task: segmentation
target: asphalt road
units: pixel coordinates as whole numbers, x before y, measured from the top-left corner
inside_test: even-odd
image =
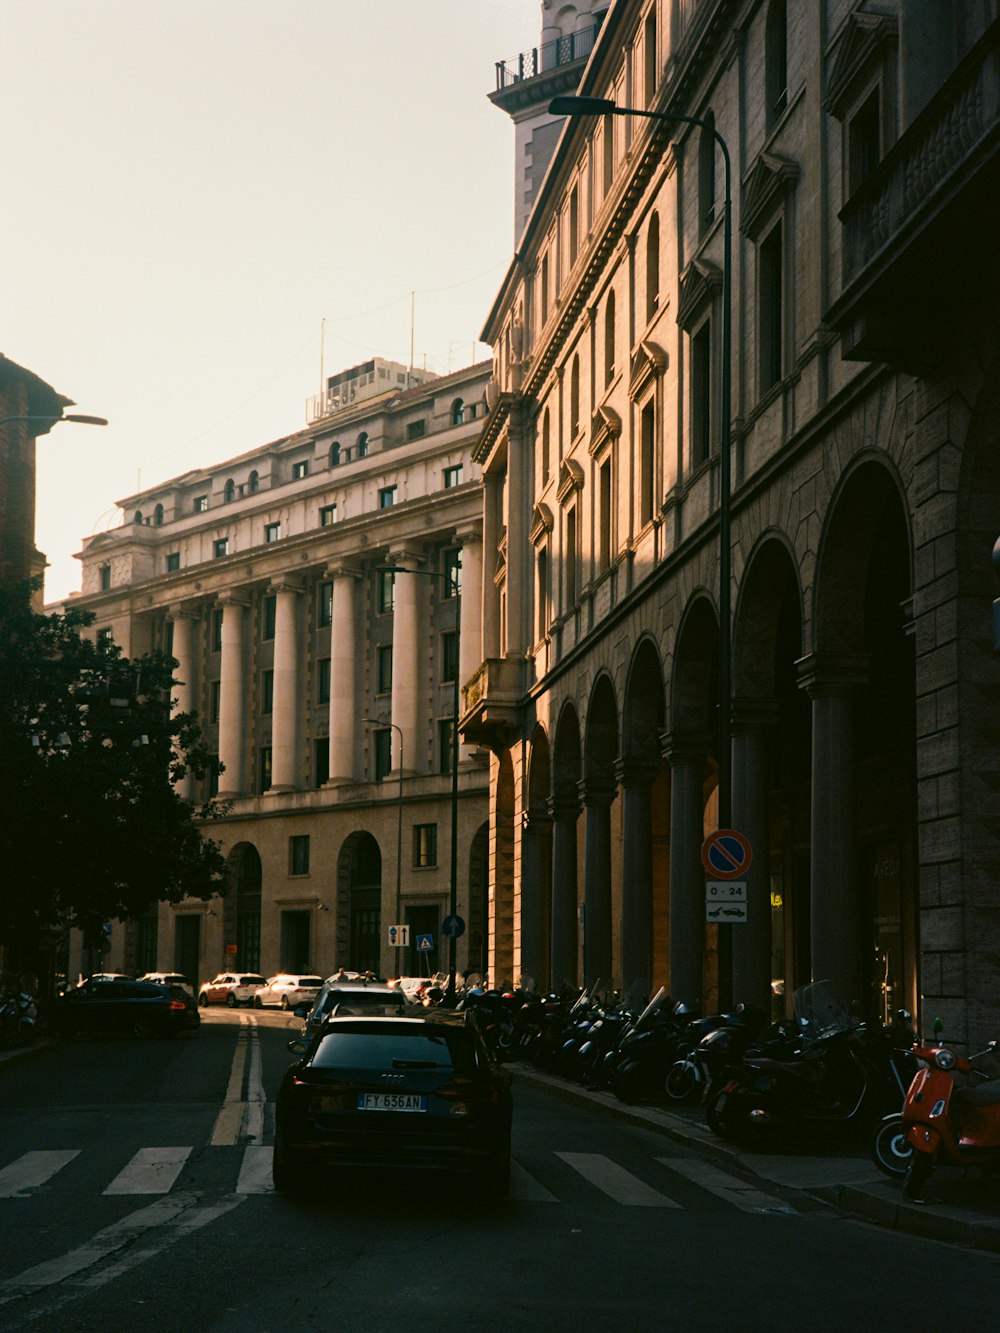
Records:
[[[865,1227],[810,1201],[730,1175],[669,1140],[516,1084],[512,1199],[492,1207],[434,1177],[356,1179],[302,1202],[275,1196],[270,1185],[271,1104],[288,1057],[285,1045],[295,1021],[280,1013],[210,1010],[199,1033],[170,1041],[80,1039],[0,1067],[0,1329],[196,1329],[203,1333],[405,1329],[604,1330],[901,1330],[944,1316],[975,1327],[994,1327],[1000,1291],[1000,1260]]]

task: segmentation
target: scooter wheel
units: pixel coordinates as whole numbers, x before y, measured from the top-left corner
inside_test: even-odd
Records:
[[[871,1156],[874,1163],[882,1172],[893,1179],[902,1180],[913,1157],[915,1150],[906,1137],[905,1126],[900,1116],[892,1115],[884,1118],[877,1127],[873,1136],[871,1146]]]
[[[910,1203],[923,1203],[927,1202],[925,1186],[933,1170],[934,1163],[931,1154],[915,1151],[907,1167],[903,1180],[903,1197]]]
[[[698,1079],[694,1068],[686,1062],[677,1062],[667,1073],[665,1084],[665,1091],[670,1099],[677,1102],[685,1102],[692,1099],[698,1086]]]

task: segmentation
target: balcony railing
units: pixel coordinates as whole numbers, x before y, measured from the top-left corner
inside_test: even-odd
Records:
[[[599,29],[599,24],[586,29],[580,30],[522,53],[510,60],[496,62],[497,91],[501,91],[517,84],[572,63],[589,55],[593,49]]]

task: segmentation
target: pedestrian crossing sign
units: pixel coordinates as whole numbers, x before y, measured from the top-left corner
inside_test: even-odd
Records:
[[[418,951],[429,952],[433,950],[433,936],[430,934],[418,934],[416,947]]]

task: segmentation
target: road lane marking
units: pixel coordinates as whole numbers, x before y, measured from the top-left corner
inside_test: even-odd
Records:
[[[272,1148],[268,1146],[260,1146],[252,1145],[245,1149],[235,1193],[239,1195],[273,1193],[274,1189],[272,1179]]]
[[[600,1154],[572,1153],[558,1152],[558,1156],[587,1180],[619,1203],[630,1206],[681,1208],[678,1203],[656,1190],[614,1162]]]
[[[657,1157],[656,1161],[745,1212],[776,1212],[796,1215],[796,1209],[781,1199],[762,1192],[708,1162],[698,1159]]]
[[[191,1152],[191,1147],[141,1148],[102,1193],[106,1195],[137,1194],[166,1194],[171,1190]]]
[[[526,1170],[516,1162],[512,1160],[511,1165],[511,1183],[509,1197],[515,1201],[524,1202],[558,1202],[557,1197],[551,1193]]]
[[[241,1015],[241,1022],[229,1080],[223,1103],[216,1120],[210,1142],[213,1146],[237,1144],[242,1126],[245,1108],[242,1093],[248,1049],[248,1028],[245,1024],[246,1015]]]
[[[266,1099],[262,1079],[262,1064],[259,1031],[256,1017],[250,1015],[250,1056],[246,1106],[243,1121],[243,1137],[247,1143],[261,1145],[263,1140],[264,1110]]]
[[[80,1150],[30,1151],[0,1171],[0,1198],[21,1197],[24,1191],[44,1184],[79,1154]]]

